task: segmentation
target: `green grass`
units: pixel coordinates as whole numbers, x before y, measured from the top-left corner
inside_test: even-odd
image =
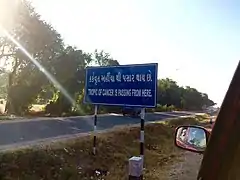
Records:
[[[44,111],[44,109],[46,105],[34,104],[33,104],[30,110],[30,111],[37,112]]]
[[[4,115],[0,115],[0,121],[5,120],[11,120],[15,119],[14,115],[12,118],[12,116]]]

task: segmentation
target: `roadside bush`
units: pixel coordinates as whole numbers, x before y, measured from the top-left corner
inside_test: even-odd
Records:
[[[167,111],[172,111],[176,110],[176,109],[174,105],[169,106],[167,107]]]
[[[176,110],[175,106],[172,105],[170,106],[157,104],[157,108],[156,106],[155,111],[160,112],[166,112]]]

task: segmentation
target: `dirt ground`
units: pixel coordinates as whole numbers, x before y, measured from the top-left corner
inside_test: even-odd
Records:
[[[178,163],[175,164],[170,167],[169,178],[169,180],[193,180],[197,179],[197,176],[199,168],[201,163],[202,157],[202,155],[186,151],[187,152],[183,152]]]

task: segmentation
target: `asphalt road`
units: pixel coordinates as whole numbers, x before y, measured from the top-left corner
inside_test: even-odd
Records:
[[[6,146],[33,141],[52,138],[60,136],[68,135],[72,135],[80,133],[85,133],[93,131],[93,116],[83,116],[81,117],[57,118],[41,118],[30,120],[23,120],[5,121],[0,123],[0,148]],[[140,119],[138,118],[125,117],[121,115],[115,114],[109,114],[105,115],[99,115],[98,118],[97,129],[102,130],[109,129],[119,125],[127,125],[140,123]],[[191,115],[184,113],[168,112],[170,113],[146,113],[145,120],[146,122],[153,121],[157,121],[173,117]]]

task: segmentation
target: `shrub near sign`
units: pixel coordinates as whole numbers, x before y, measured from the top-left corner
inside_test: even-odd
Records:
[[[157,72],[158,64],[140,64],[138,65],[131,65],[96,67],[88,67],[86,70],[86,80],[85,91],[84,102],[97,105],[117,105],[147,107],[156,107],[157,81]]]

